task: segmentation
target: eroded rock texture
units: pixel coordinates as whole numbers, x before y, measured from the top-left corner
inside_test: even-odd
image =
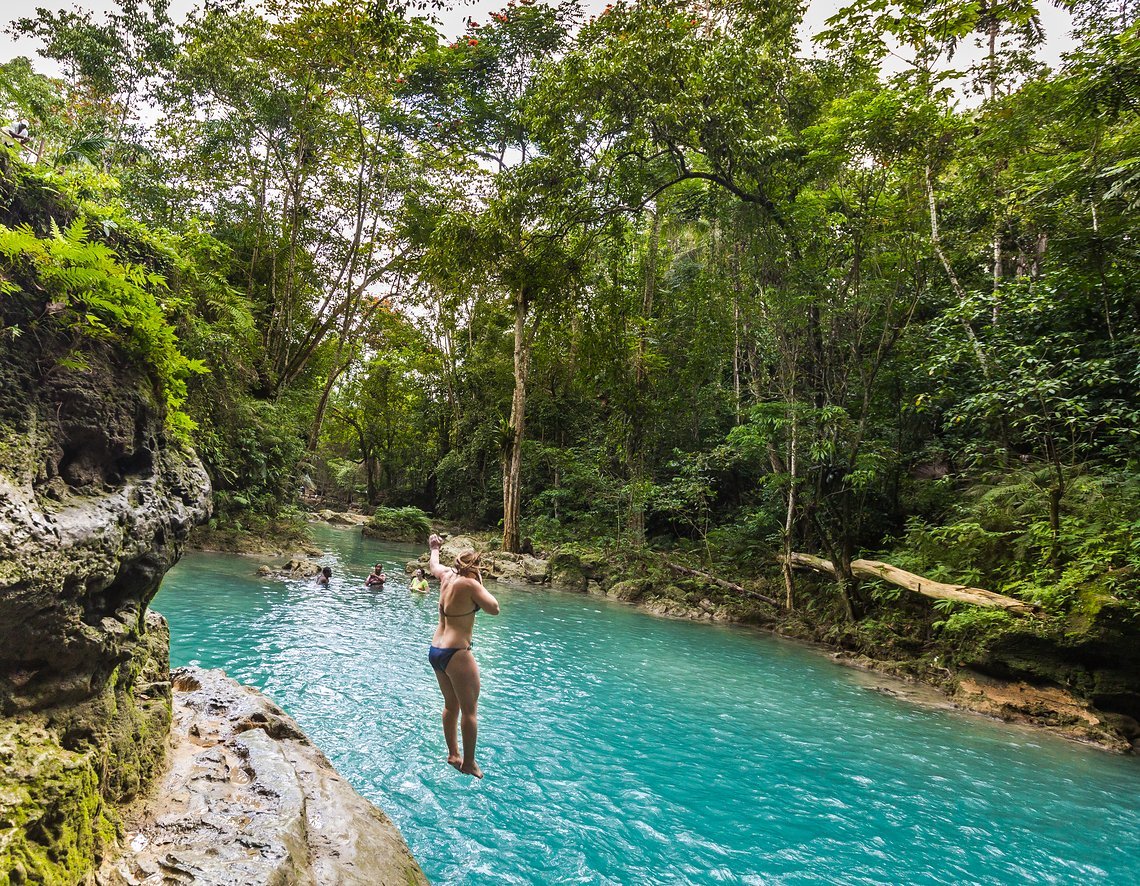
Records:
[[[324,755],[309,742],[295,722],[266,697],[227,678],[222,672],[183,668],[173,673],[174,703],[171,767],[128,827],[123,855],[105,863],[97,881],[105,886],[138,886],[142,884],[196,884],[200,886],[245,886],[249,884],[408,886],[427,882],[395,826],[336,773]]]
[[[111,350],[85,358],[86,368],[61,362],[68,346],[42,332],[0,336],[0,882],[73,883],[88,875],[100,850],[114,833],[114,804],[131,799],[154,776],[163,759],[169,722],[168,635],[163,619],[145,611],[167,569],[176,561],[189,530],[209,513],[209,482],[195,455],[170,440],[152,383]]]

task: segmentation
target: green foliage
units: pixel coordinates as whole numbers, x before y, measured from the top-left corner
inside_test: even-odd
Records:
[[[204,364],[183,354],[162,303],[169,289],[162,275],[139,264],[123,261],[115,250],[90,234],[92,221],[81,215],[61,229],[52,218],[46,231],[39,235],[28,223],[16,227],[0,226],[0,296],[26,298],[33,294],[46,300],[51,321],[77,339],[77,346],[65,360],[72,369],[84,368],[83,349],[103,342],[121,350],[154,378],[157,391],[167,408],[170,427],[185,437],[194,427],[188,415],[180,409],[187,397],[186,379],[207,369]],[[115,222],[105,218],[101,226],[105,233],[116,228]]]
[[[285,397],[275,401],[234,395],[231,390],[226,398],[209,404],[199,415],[200,426],[195,436],[195,444],[210,473],[215,491],[216,513],[222,521],[231,518],[246,522],[257,515],[272,516],[295,500],[301,485],[300,463],[305,451],[303,429],[310,407],[303,397]]]
[[[1137,505],[1140,482],[1134,469],[1123,469],[1102,474],[1077,474],[1070,483],[1062,503],[1064,513],[1057,563],[1050,562],[1054,539],[1049,518],[1050,471],[1045,467],[1035,471],[1023,469],[1002,475],[976,477],[937,523],[912,518],[902,544],[884,555],[897,565],[943,580],[983,587],[1036,602],[1050,612],[1065,613],[1081,607],[1088,592],[1140,603],[1140,509]]]
[[[947,638],[961,644],[976,642],[1014,624],[1015,618],[1003,610],[974,607],[965,607],[959,611],[951,613],[944,621],[936,621],[933,628]]]
[[[430,520],[427,514],[418,508],[410,506],[397,508],[378,507],[373,515],[365,526],[366,534],[379,538],[415,542],[425,542],[432,530]]]
[[[420,508],[474,528],[511,521],[503,506],[517,461],[525,532],[550,542],[582,537],[687,548],[714,567],[757,574],[783,550],[805,550],[844,562],[871,550],[924,575],[1016,593],[1059,613],[1135,594],[1135,446],[1140,430],[1140,256],[1136,244],[1139,35],[1131,13],[1078,3],[1079,47],[1056,72],[1034,59],[1042,36],[1036,5],[856,1],[835,12],[810,59],[798,50],[799,6],[761,2],[617,4],[586,22],[575,4],[515,3],[447,38],[428,22],[354,0],[203,6],[174,39],[162,5],[123,1],[104,19],[85,13],[41,13],[16,25],[65,68],[56,80],[15,59],[0,70],[6,110],[29,117],[41,138],[21,151],[38,165],[23,187],[70,209],[15,218],[3,236],[82,343],[120,346],[159,378],[165,395],[199,425],[194,438],[218,490],[219,520],[245,524],[305,496]],[[876,619],[908,598],[872,582],[843,602]],[[145,139],[134,113],[143,94],[163,112]],[[970,70],[955,69],[963,43],[994,44]]]

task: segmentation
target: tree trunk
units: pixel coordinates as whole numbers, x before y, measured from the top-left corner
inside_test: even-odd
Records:
[[[1015,614],[1030,614],[1035,610],[1032,604],[983,589],[935,581],[880,561],[858,559],[851,561],[851,574],[862,578],[883,580],[902,588],[934,599],[945,599],[985,607],[1005,609]],[[793,552],[790,558],[791,566],[811,569],[829,575],[838,581],[842,579],[841,573],[831,561],[809,554]]]
[[[657,262],[661,224],[661,212],[654,207],[651,217],[644,267],[642,301],[636,351],[633,362],[633,370],[635,398],[628,415],[630,424],[626,448],[627,469],[630,477],[630,508],[627,529],[633,543],[641,545],[645,538],[645,501],[644,410],[643,404],[647,400],[648,378],[645,362],[647,339],[645,325],[652,318],[655,301]]]
[[[925,166],[925,181],[930,215],[931,239],[935,253],[947,274],[952,289],[960,304],[965,305],[968,299],[967,294],[943,249],[940,237],[936,201],[930,164]],[[968,317],[962,316],[962,325],[975,353],[984,376],[989,378],[989,367],[980,341]]]
[[[514,362],[514,387],[509,425],[509,436],[504,449],[503,468],[503,550],[514,553],[521,552],[520,515],[521,511],[521,475],[522,447],[525,431],[525,403],[530,354],[530,344],[527,333],[527,323],[528,301],[525,289],[520,288],[515,297]]]
[[[686,567],[667,560],[663,560],[664,565],[672,571],[678,574],[702,579],[724,590],[763,601],[777,608],[781,608],[778,600],[755,591],[751,591],[741,585],[724,580],[707,572]]]
[[[1055,442],[1051,437],[1046,437],[1046,448],[1054,473],[1055,481],[1049,493],[1049,515],[1051,535],[1049,562],[1054,568],[1058,566],[1060,561],[1061,507],[1066,490],[1066,481],[1064,471]]]
[[[364,455],[364,463],[365,471],[367,492],[366,490],[367,501],[369,505],[376,505],[378,499],[377,466],[377,459],[373,454],[369,453]]]
[[[797,492],[796,486],[797,476],[797,446],[798,416],[793,402],[793,406],[789,446],[789,484],[784,532],[784,553],[783,572],[786,595],[785,605],[789,611],[794,608],[794,583],[791,559],[793,552],[793,537]]]
[[[340,347],[333,366],[330,370],[320,397],[311,429],[308,442],[308,452],[315,453],[318,447],[323,422],[331,394],[337,380],[342,372],[347,368],[347,364],[340,364]]]

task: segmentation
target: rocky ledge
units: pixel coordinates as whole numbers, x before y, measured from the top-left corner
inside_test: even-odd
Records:
[[[172,673],[173,707],[170,765],[152,792],[128,813],[122,853],[105,861],[95,881],[102,886],[249,884],[406,886],[428,882],[394,824],[339,776],[322,753],[311,744],[294,721],[265,696],[226,677],[223,672],[182,667]]]

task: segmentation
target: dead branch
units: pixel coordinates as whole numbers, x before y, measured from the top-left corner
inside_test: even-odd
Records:
[[[851,570],[854,575],[866,579],[880,579],[901,588],[935,599],[945,599],[979,606],[1004,609],[1014,614],[1025,615],[1036,613],[1037,609],[1030,603],[983,589],[935,581],[880,561],[858,559],[851,562]],[[809,554],[793,552],[788,559],[793,567],[811,569],[838,579],[839,572],[831,561]]]

